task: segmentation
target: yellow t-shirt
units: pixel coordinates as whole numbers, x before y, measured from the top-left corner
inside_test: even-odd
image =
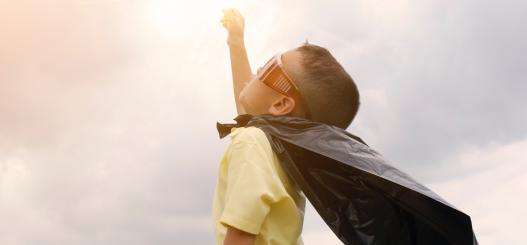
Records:
[[[227,229],[226,224],[236,228],[256,235],[255,245],[273,244],[288,245],[298,245],[303,244],[301,236],[305,206],[305,197],[301,191],[292,181],[284,171],[265,134],[261,129],[254,127],[241,127],[232,129],[230,134],[231,142],[225,152],[220,164],[216,187],[213,201],[212,216],[215,234],[216,244],[223,244]]]

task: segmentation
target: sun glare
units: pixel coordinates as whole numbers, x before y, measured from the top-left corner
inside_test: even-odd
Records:
[[[147,18],[155,29],[159,32],[165,35],[176,36],[187,34],[196,28],[195,23],[219,23],[223,15],[223,10],[231,7],[238,8],[242,7],[239,0],[206,0],[184,1],[156,0],[151,2],[150,1],[147,11]]]

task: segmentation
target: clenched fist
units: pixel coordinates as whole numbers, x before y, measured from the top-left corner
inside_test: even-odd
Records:
[[[238,10],[233,8],[230,8],[223,11],[224,15],[221,21],[222,25],[227,29],[228,33],[228,37],[227,41],[228,45],[243,45],[244,27],[244,18]]]

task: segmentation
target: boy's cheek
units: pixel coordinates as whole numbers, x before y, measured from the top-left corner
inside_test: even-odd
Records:
[[[254,90],[254,85],[253,83],[249,83],[240,91],[239,96],[239,98],[238,98],[240,102],[247,103],[253,96],[254,91],[251,90]]]
[[[246,89],[245,88],[241,90],[238,96],[238,99],[242,104],[245,103],[246,95],[246,91],[245,91]]]
[[[244,91],[242,90],[239,95],[239,102],[240,104],[248,114],[253,112],[251,111],[253,106],[251,105],[252,101],[251,95],[250,91]]]

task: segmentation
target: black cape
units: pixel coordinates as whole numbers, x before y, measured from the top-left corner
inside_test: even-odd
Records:
[[[274,151],[281,161],[283,168],[299,187],[325,222],[344,244],[416,244],[423,245],[446,244],[478,244],[472,228],[470,217],[457,209],[430,190],[414,180],[408,175],[388,164],[381,155],[371,148],[360,138],[338,127],[312,121],[298,117],[244,114],[235,117],[236,124],[216,124],[221,139],[229,134],[232,127],[245,127],[254,126],[260,128],[266,135]]]

